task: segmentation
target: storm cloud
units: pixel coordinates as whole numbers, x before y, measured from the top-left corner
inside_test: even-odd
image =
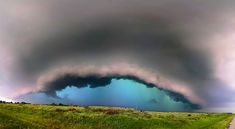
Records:
[[[173,98],[183,98],[174,100],[185,102],[189,102],[200,105],[204,105],[204,100],[196,95],[191,89],[183,85],[176,84],[168,80],[146,70],[140,68],[134,65],[122,64],[116,64],[111,66],[103,66],[99,67],[95,66],[66,67],[54,70],[47,73],[40,77],[38,81],[38,86],[34,92],[44,92],[51,96],[56,97],[56,91],[60,91],[68,86],[75,86],[79,88],[88,86],[94,88],[102,86],[106,86],[110,84],[112,79],[125,79],[132,80],[136,82],[141,83],[150,88],[154,88],[153,87],[165,90],[167,94]]]
[[[74,85],[78,87],[84,87],[89,86],[93,88],[104,86],[110,83],[111,79],[127,79],[134,80],[150,87],[156,87],[165,90],[167,94],[177,101],[189,102],[207,107],[223,104],[225,100],[228,104],[234,102],[234,87],[233,80],[234,70],[230,70],[234,67],[233,38],[233,28],[235,21],[232,17],[235,11],[234,8],[235,3],[226,0],[222,2],[209,0],[196,2],[183,0],[171,1],[172,0],[160,1],[152,1],[144,2],[131,0],[123,1],[111,1],[103,0],[99,1],[86,0],[76,1],[70,0],[66,2],[51,1],[47,2],[34,0],[22,2],[12,1],[0,5],[1,9],[0,18],[5,19],[0,22],[1,29],[0,34],[1,45],[0,52],[2,60],[0,70],[0,83],[2,91],[6,91],[11,92],[14,88],[17,92],[8,97],[12,97],[33,92],[44,92],[50,95],[56,96],[55,92],[63,89],[67,86]],[[227,92],[223,96],[217,92]],[[9,95],[4,92],[2,96]]]
[[[130,60],[141,64],[147,62],[150,67],[154,67],[161,72],[181,78],[185,78],[189,76],[192,78],[202,78],[207,79],[212,74],[210,60],[206,52],[198,51],[190,47],[190,43],[186,42],[184,38],[184,34],[162,18],[145,15],[146,16],[135,16],[129,17],[124,15],[120,21],[119,17],[115,19],[99,21],[84,24],[85,27],[73,26],[67,28],[69,29],[62,30],[58,33],[54,33],[48,38],[43,39],[33,46],[30,51],[24,54],[20,60],[20,64],[19,65],[26,74],[36,75],[38,72],[56,64],[70,62],[75,63],[79,62],[87,63],[85,62],[106,63],[112,62],[114,58],[120,59],[125,61]]]

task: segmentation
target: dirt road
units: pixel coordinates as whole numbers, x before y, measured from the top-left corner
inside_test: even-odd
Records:
[[[227,129],[235,129],[235,116],[233,120],[231,123],[229,128]]]

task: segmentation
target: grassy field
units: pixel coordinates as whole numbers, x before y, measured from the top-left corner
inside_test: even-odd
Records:
[[[0,129],[48,129],[89,129],[225,129],[228,125],[234,116],[235,115],[229,114],[218,114],[196,113],[170,113],[148,112],[142,112],[131,109],[119,108],[97,107],[89,107],[67,106],[59,106],[41,105],[19,104],[0,104]]]

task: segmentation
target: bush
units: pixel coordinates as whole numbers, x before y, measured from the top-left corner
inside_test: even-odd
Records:
[[[64,110],[59,108],[55,108],[57,109],[54,111],[59,112],[64,112]]]
[[[74,108],[69,108],[68,111],[76,111],[76,109]]]
[[[119,114],[121,112],[119,110],[111,109],[109,110],[108,111],[107,109],[106,114],[111,115]]]
[[[57,104],[60,106],[64,106],[65,105],[61,103]]]

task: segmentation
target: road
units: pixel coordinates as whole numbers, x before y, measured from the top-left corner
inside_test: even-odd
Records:
[[[229,128],[227,129],[235,129],[235,116],[233,120],[231,123]]]

